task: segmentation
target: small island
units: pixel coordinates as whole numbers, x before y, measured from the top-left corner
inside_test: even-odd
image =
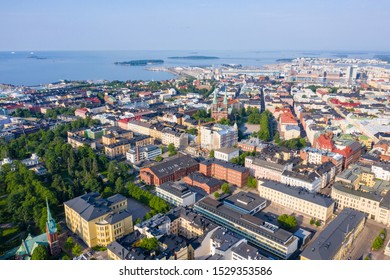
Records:
[[[293,58],[282,58],[280,59],[276,59],[276,62],[283,62],[288,63],[293,61]]]
[[[181,59],[198,60],[215,59],[219,59],[219,57],[211,56],[204,56],[192,55],[190,56],[179,56],[167,57],[170,59]]]
[[[33,55],[31,55],[26,58],[32,59],[43,60],[48,59],[45,57],[43,57],[35,55],[31,54]]]
[[[133,60],[120,62],[116,62],[113,64],[117,65],[132,66],[142,66],[159,64],[163,64],[164,62],[164,60],[158,59],[145,59],[143,60]]]

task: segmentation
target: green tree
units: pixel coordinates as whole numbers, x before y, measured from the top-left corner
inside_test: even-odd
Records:
[[[101,195],[103,198],[107,198],[113,195],[113,191],[111,187],[107,186],[109,187],[105,187],[103,193],[102,191]]]
[[[71,249],[73,255],[76,256],[77,256],[81,255],[82,251],[82,247],[78,244],[76,244],[72,249],[72,251]]]
[[[138,224],[142,222],[143,221],[139,218],[137,218],[134,223],[134,224]]]
[[[168,146],[169,155],[170,157],[177,154],[177,152],[173,143],[170,143]]]
[[[222,192],[226,194],[230,193],[230,188],[228,183],[223,183],[221,187],[221,190],[224,191]]]
[[[75,245],[75,243],[72,237],[68,237],[65,242],[64,245],[64,249],[67,251],[71,251]]]
[[[71,260],[71,259],[68,255],[64,255],[62,258],[62,260]]]
[[[214,192],[214,196],[217,200],[220,196],[220,193],[218,192]]]
[[[122,177],[118,177],[116,181],[115,182],[115,191],[113,192],[126,196],[127,192],[124,181],[123,181]]]
[[[144,238],[140,240],[140,241],[135,244],[136,247],[139,247],[149,251],[156,251],[158,248],[158,242],[157,238],[153,237],[151,238]]]
[[[44,245],[38,245],[34,250],[32,255],[31,258],[33,260],[47,260],[49,259],[49,255],[47,247]]]
[[[315,224],[317,228],[318,227],[321,225],[321,221],[320,220],[316,220]]]
[[[297,221],[295,217],[291,215],[284,214],[280,216],[279,215],[277,222],[278,220],[279,225],[283,228],[287,230],[293,229],[294,228],[298,225]]]
[[[255,178],[251,176],[249,176],[248,179],[247,183],[248,187],[255,188],[256,188],[257,184],[257,182],[256,178]]]
[[[163,157],[161,156],[157,156],[155,159],[156,162],[159,162],[163,160]]]
[[[215,155],[215,151],[212,149],[209,154],[210,159],[211,158],[214,158],[215,157],[214,153]]]
[[[384,242],[384,240],[379,236],[377,236],[374,241],[372,245],[372,249],[374,250],[378,250],[383,246]]]
[[[311,218],[310,223],[310,225],[314,225],[316,220],[314,219],[316,218]]]

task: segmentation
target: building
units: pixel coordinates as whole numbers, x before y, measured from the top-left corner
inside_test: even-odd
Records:
[[[356,210],[367,214],[368,218],[372,219],[388,226],[390,225],[390,191],[384,197],[374,192],[364,192],[354,189],[350,186],[338,182],[333,185],[331,196],[336,202],[336,207],[341,210],[345,208],[351,208]]]
[[[133,132],[145,135],[150,135],[150,127],[153,125],[149,123],[136,120],[129,120],[127,124],[127,129],[133,131]]]
[[[216,159],[210,159],[204,161],[199,164],[199,172],[206,176],[213,177],[218,179],[228,181],[226,182],[239,186],[237,187],[242,187],[246,185],[248,180],[249,174],[249,169],[242,166]]]
[[[268,260],[268,258],[264,256],[260,253],[258,249],[244,242],[242,242],[237,246],[232,249],[232,260]]]
[[[311,192],[317,191],[322,185],[322,179],[320,175],[316,172],[307,172],[303,173],[298,171],[293,171],[285,170],[282,174],[280,182],[287,185],[295,187],[301,187],[305,188]]]
[[[184,177],[191,173],[199,170],[199,163],[191,157],[187,155],[179,154],[175,156],[153,165],[148,167],[141,168],[140,172],[140,176],[141,180],[147,184],[154,185],[158,186],[166,182],[179,180]]]
[[[135,163],[144,160],[149,160],[154,159],[162,154],[161,148],[155,145],[148,145],[144,146],[137,146],[133,148],[128,150],[126,154],[126,159],[132,163]]]
[[[214,120],[218,121],[222,119],[227,119],[228,117],[228,107],[227,92],[225,91],[223,102],[221,103],[218,102],[217,94],[217,90],[214,90],[213,102],[211,108],[211,116]]]
[[[211,237],[210,248],[211,256],[207,260],[212,259],[233,260],[233,249],[243,243],[245,244],[246,240],[236,234],[225,229],[220,227],[212,233]]]
[[[376,178],[387,181],[390,181],[390,163],[384,162],[377,162],[372,165],[372,171],[375,175]]]
[[[183,178],[183,181],[188,184],[192,186],[197,187],[201,189],[208,194],[215,193],[213,192],[218,191],[223,183],[223,181],[210,177],[205,176],[201,173],[197,172],[194,172]]]
[[[214,199],[210,197],[206,197],[195,204],[194,210],[221,226],[243,237],[255,245],[258,246],[267,252],[278,258],[287,259],[297,250],[298,238],[291,233],[282,229],[277,226],[249,214],[245,214],[235,208],[231,208],[229,204],[225,204],[223,201]]]
[[[105,145],[104,148],[105,153],[107,156],[108,157],[112,159],[121,156],[125,156],[126,154],[129,150],[131,141],[127,139],[120,138],[115,140],[115,143],[109,144],[110,145]]]
[[[185,184],[174,182],[167,182],[160,185],[160,186],[156,188],[156,195],[161,198],[173,205],[178,206],[187,206],[192,205],[195,203],[195,199],[196,193],[192,192]]]
[[[266,146],[268,145],[258,138],[255,138],[253,137],[246,140],[241,140],[241,141],[237,143],[237,147],[241,149],[242,151],[253,152],[261,152],[264,148],[268,147]]]
[[[215,150],[214,151],[214,156],[217,160],[218,159],[229,162],[230,160],[234,158],[239,157],[239,149],[231,147],[227,148],[223,148]]]
[[[208,150],[233,147],[238,143],[238,129],[236,124],[232,127],[226,125],[216,124],[211,124],[202,126],[200,130],[201,138],[201,147]]]
[[[334,200],[324,195],[317,193],[311,193],[302,188],[291,187],[284,184],[272,181],[258,180],[258,189],[259,195],[269,200],[273,203],[275,203],[287,208],[301,213],[313,218],[326,222],[332,217],[335,205]]]
[[[282,179],[282,175],[285,170],[292,170],[293,164],[291,163],[280,163],[253,157],[248,155],[245,159],[245,167],[250,170],[250,175],[256,178],[261,179],[272,180],[280,182]]]
[[[301,254],[301,260],[340,260],[344,258],[358,235],[364,228],[366,219],[365,214],[349,208],[346,208],[315,238],[310,242],[306,248]]]
[[[322,164],[326,162],[332,162],[336,167],[336,173],[338,174],[342,171],[343,167],[343,156],[339,154],[330,152],[328,151],[317,149],[309,147],[306,147],[300,150],[300,156],[303,161],[304,164]]]
[[[162,144],[167,145],[167,146],[172,143],[174,144],[175,148],[180,149],[185,149],[188,145],[188,134],[186,133],[177,131],[171,128],[167,127],[162,130]]]
[[[64,202],[66,224],[69,229],[80,237],[89,247],[93,247],[97,245],[106,246],[117,239],[133,231],[133,226],[132,215],[127,210],[127,200],[124,196],[117,194],[105,199],[101,198],[99,194],[95,192],[85,194],[68,201]]]

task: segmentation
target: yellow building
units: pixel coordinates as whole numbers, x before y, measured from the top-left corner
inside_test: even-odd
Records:
[[[365,225],[365,214],[346,207],[316,238],[315,238],[310,242],[306,248],[301,254],[300,259],[303,260],[338,260],[345,259],[347,253],[357,236],[363,229]]]
[[[115,143],[107,145],[104,147],[105,151],[105,153],[109,158],[113,158],[123,155],[121,156],[126,155],[126,154],[129,150],[131,146],[130,144],[130,140],[126,139],[117,139]]]
[[[64,203],[66,223],[69,229],[80,237],[89,247],[93,247],[97,245],[106,246],[117,239],[133,231],[133,225],[132,216],[127,210],[127,200],[124,196],[117,194],[105,199],[101,198],[99,194],[95,192],[93,192],[75,198]]]
[[[332,189],[331,197],[336,200],[336,205],[338,209],[351,208],[363,212],[367,214],[369,218],[386,225],[390,225],[390,208],[389,204],[390,198],[390,191],[383,197],[378,194],[366,192],[359,191],[340,183],[335,183]]]
[[[325,222],[331,218],[334,210],[334,200],[320,194],[311,193],[300,188],[291,187],[281,183],[273,181],[258,180],[258,191],[260,196],[282,206],[309,216]]]
[[[375,178],[375,174],[370,172],[364,172],[364,170],[361,174],[359,183],[371,188],[374,187],[376,183]]]

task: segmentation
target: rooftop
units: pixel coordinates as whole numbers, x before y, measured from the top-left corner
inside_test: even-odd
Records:
[[[311,241],[307,248],[303,251],[301,255],[307,259],[316,260],[329,260],[333,259],[335,255],[343,244],[345,240],[345,236],[347,235],[355,229],[365,217],[365,214],[354,210],[349,208],[345,208],[315,239]]]
[[[209,159],[202,162],[200,163],[206,165],[216,164],[222,166],[226,168],[235,170],[243,173],[248,171],[248,169],[247,168],[240,165],[234,164],[230,162],[228,162],[213,158],[214,159]]]
[[[316,204],[324,207],[328,207],[332,205],[335,201],[333,199],[325,195],[317,193],[313,193],[308,191],[304,188],[291,187],[282,183],[277,182],[273,181],[262,180],[261,186],[267,188],[272,189],[285,194]]]
[[[152,172],[158,177],[163,177],[178,171],[179,170],[187,168],[194,166],[198,164],[198,162],[191,157],[187,155],[183,155],[179,154],[176,156],[172,157],[169,159],[153,165],[153,166],[149,167]]]

